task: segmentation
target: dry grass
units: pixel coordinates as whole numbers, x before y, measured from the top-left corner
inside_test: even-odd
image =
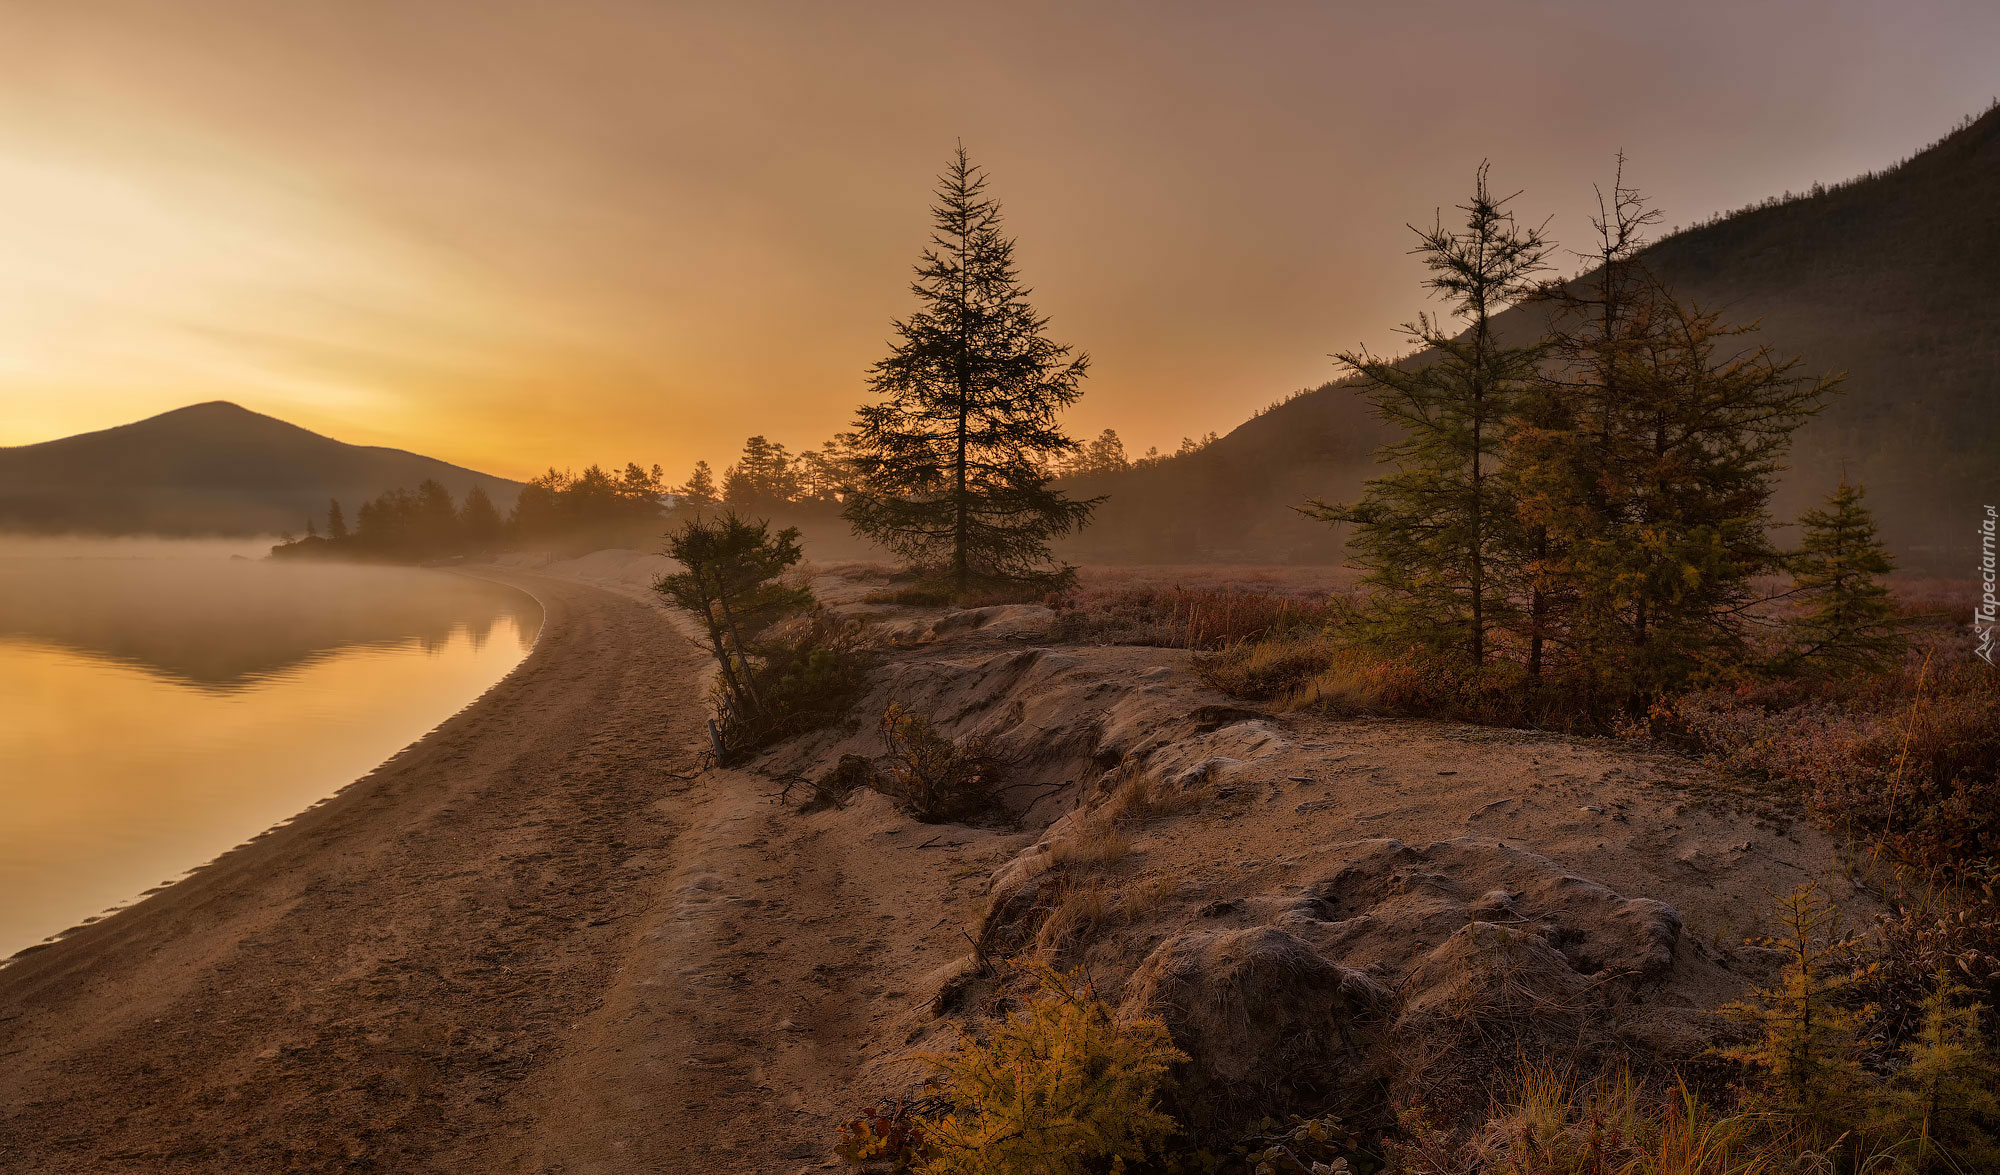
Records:
[[[1969,636],[1956,626],[1928,630],[1896,672],[1862,680],[1753,683],[1734,689],[1696,692],[1660,708],[1657,726],[1666,736],[1728,770],[1777,783],[1801,796],[1822,821],[1854,842],[1880,844],[1900,863],[1949,880],[1968,880],[2000,863],[2000,675],[1972,655]]]
[[[1334,569],[1168,567],[1160,568],[1094,568],[1080,575],[1080,587],[1057,598],[1056,638],[1076,643],[1121,644],[1212,650],[1295,630],[1321,628],[1345,612],[1348,574]]]
[[[1081,880],[1065,878],[1060,894],[1041,923],[1034,941],[1035,950],[1049,960],[1059,960],[1069,952],[1093,939],[1102,930],[1111,925],[1120,912],[1115,892],[1100,879],[1092,877]]]
[[[1070,834],[1052,843],[1049,855],[1051,867],[1075,870],[1104,868],[1116,864],[1132,851],[1132,838],[1126,830],[1113,822],[1092,819],[1081,822]]]

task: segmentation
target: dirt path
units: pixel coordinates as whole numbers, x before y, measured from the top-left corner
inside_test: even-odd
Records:
[[[543,599],[548,615],[538,647],[515,673],[415,747],[331,800],[159,895],[0,970],[0,1170],[39,1173],[97,1171],[394,1171],[517,1169],[546,1133],[528,1106],[561,1104],[546,1088],[577,1026],[601,1003],[671,868],[674,793],[688,791],[699,712],[699,656],[652,608],[595,589],[532,577],[508,576]]]

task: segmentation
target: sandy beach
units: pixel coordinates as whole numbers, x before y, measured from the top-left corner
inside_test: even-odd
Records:
[[[773,801],[769,779],[738,771],[695,772],[705,740],[704,657],[646,592],[647,561],[622,556],[568,565],[559,579],[516,567],[479,572],[536,594],[547,614],[535,651],[487,694],[370,776],[173,886],[0,970],[0,1172],[79,1172],[794,1172],[832,1166],[830,1122],[853,1114],[882,1078],[872,1068],[884,1024],[903,1019],[930,972],[960,955],[983,902],[983,876],[1031,837],[971,829],[942,845],[934,829],[897,816],[880,797],[806,820]]]
[[[673,841],[672,796],[687,789],[700,713],[700,657],[653,606],[595,589],[522,574],[502,576],[543,600],[548,624],[536,649],[511,676],[406,752],[319,806],[139,904],[23,957],[0,974],[0,1168],[10,1172],[187,1171],[374,1171],[535,1169],[542,1108],[562,1105],[549,1083],[578,1024],[602,1004],[655,892]]]

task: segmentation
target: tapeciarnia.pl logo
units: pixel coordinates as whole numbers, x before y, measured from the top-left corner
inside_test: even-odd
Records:
[[[1981,557],[1979,571],[1983,592],[1975,611],[1973,625],[1978,641],[1976,653],[1990,665],[1994,664],[1996,622],[1996,613],[2000,613],[2000,600],[1996,600],[1996,508],[1989,504],[1980,525]]]

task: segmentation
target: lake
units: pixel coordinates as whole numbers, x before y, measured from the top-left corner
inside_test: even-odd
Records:
[[[278,564],[243,556],[264,547],[221,543],[0,541],[0,958],[135,899],[296,814],[376,767],[486,691],[523,659],[540,628],[541,609],[526,593],[444,570],[328,564]]]

